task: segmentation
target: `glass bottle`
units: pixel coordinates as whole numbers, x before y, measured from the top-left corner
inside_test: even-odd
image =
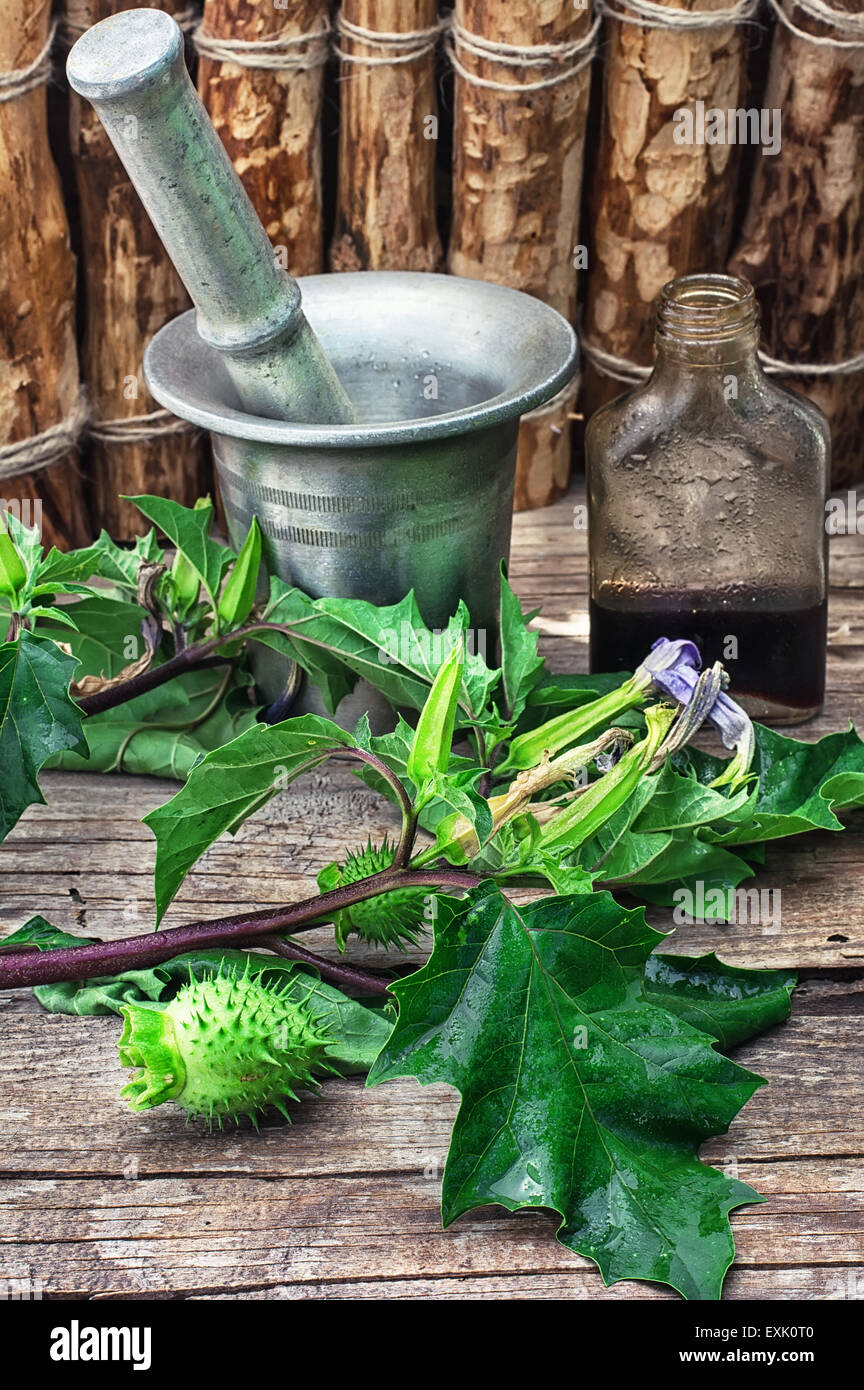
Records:
[[[701,273],[673,280],[661,292],[657,315],[655,367],[646,384],[619,397],[595,413],[585,432],[589,509],[591,670],[632,670],[659,636],[696,640],[706,665],[721,659],[731,676],[731,692],[754,717],[774,723],[797,723],[818,713],[824,699],[827,591],[827,539],[824,510],[831,469],[828,423],[819,408],[765,376],[757,356],[759,312],[752,286],[742,278]]]

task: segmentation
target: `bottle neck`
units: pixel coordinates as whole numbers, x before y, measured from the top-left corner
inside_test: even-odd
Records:
[[[736,276],[704,274],[683,277],[669,283],[662,291],[658,306],[655,340],[657,349],[657,373],[707,380],[712,371],[721,376],[731,372],[739,377],[758,380],[762,374],[757,355],[759,335],[759,312],[752,286]]]

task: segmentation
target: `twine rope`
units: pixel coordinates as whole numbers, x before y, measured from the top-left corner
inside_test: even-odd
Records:
[[[614,0],[613,5],[607,0],[595,0],[595,6],[600,13],[618,21],[644,28],[673,29],[684,31],[708,30],[747,23],[758,8],[759,0],[742,0],[728,8],[709,11],[691,11],[663,6],[651,0]]]
[[[101,419],[92,421],[87,429],[88,437],[105,444],[115,443],[119,444],[148,442],[161,437],[193,431],[195,427],[188,421],[181,419],[164,409],[158,409],[147,414],[106,420]]]
[[[757,355],[766,374],[823,378],[848,375],[864,370],[864,351],[835,363],[825,363],[787,362],[773,357],[760,348]],[[629,385],[637,385],[647,380],[653,370],[653,365],[646,366],[621,357],[606,350],[583,333],[579,338],[583,356],[601,374]]]
[[[444,17],[434,25],[418,30],[395,33],[370,30],[347,20],[340,10],[336,18],[336,30],[341,38],[347,38],[379,51],[379,55],[361,55],[346,51],[338,42],[334,42],[333,49],[335,56],[348,65],[372,67],[401,65],[414,62],[430,53],[436,48],[439,36],[449,25],[449,17]]]
[[[37,473],[60,463],[69,452],[78,445],[88,417],[88,409],[85,393],[81,391],[70,413],[64,420],[29,438],[0,447],[0,480],[7,480],[23,474]]]
[[[653,370],[653,366],[644,366],[616,355],[606,350],[582,333],[580,337],[580,344],[583,356],[600,374],[630,385],[635,385],[647,380]]]
[[[573,377],[548,401],[544,403],[523,415],[522,420],[542,420],[545,416],[553,414],[566,406],[571,406],[575,400],[581,389],[583,381],[581,372],[577,370]]]
[[[864,351],[851,357],[832,364],[810,363],[795,363],[785,362],[774,358],[760,349],[758,355],[766,373],[774,374],[826,377],[848,375],[864,370]]]
[[[555,44],[533,45],[514,45],[490,40],[469,32],[452,16],[447,45],[448,56],[455,71],[465,80],[477,86],[500,92],[528,92],[548,89],[572,79],[592,62],[596,51],[596,39],[603,17],[597,13],[587,33],[579,39]],[[459,55],[460,50],[472,56],[515,68],[539,68],[563,65],[563,70],[533,82],[505,82],[482,77],[464,66]]]
[[[0,74],[0,103],[8,102],[48,83],[52,74],[51,52],[58,26],[56,20],[51,28],[44,46],[31,63],[22,68]]]
[[[769,0],[777,17],[792,34],[801,39],[814,45],[839,49],[864,49],[864,16],[833,9],[821,0],[794,0],[794,5],[812,19],[824,24],[832,26],[842,32],[860,34],[860,38],[842,39],[831,36],[819,36],[810,33],[796,26],[783,7],[781,0]]]
[[[319,28],[306,34],[294,35],[279,34],[272,37],[246,41],[237,39],[220,38],[204,32],[203,21],[193,30],[193,42],[199,56],[248,68],[276,71],[309,71],[325,65],[329,56],[330,25],[326,17]]]

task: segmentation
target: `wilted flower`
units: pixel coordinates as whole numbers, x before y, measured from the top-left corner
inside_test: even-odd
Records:
[[[656,688],[674,699],[685,708],[690,707],[699,686],[703,692],[706,687],[700,652],[691,641],[660,638],[653,644],[650,652],[635,674],[636,678],[649,677]],[[720,688],[714,695],[709,708],[698,711],[698,722],[707,717],[719,731],[724,746],[735,751],[735,756],[712,785],[738,784],[745,779],[755,750],[753,723],[744,710]]]

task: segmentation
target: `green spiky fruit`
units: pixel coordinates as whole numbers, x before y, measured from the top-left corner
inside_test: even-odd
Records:
[[[296,1099],[295,1086],[315,1087],[312,1065],[332,1070],[323,1060],[324,1036],[315,1028],[306,1004],[286,996],[286,988],[251,977],[224,971],[204,980],[190,980],[166,1006],[148,1001],[123,1004],[124,1028],[118,1044],[122,1065],[141,1069],[122,1092],[136,1112],[172,1100],[189,1113],[222,1123],[224,1116],[253,1116],[271,1104],[287,1116],[285,1098]]]
[[[414,945],[427,928],[425,916],[428,894],[424,889],[405,888],[393,891],[340,910],[334,916],[335,939],[340,951],[344,952],[348,937],[355,935],[376,946],[405,950],[408,945]],[[370,842],[359,853],[350,853],[342,866],[332,863],[319,873],[318,884],[323,892],[357,882],[390,867],[394,856],[394,849],[386,839],[379,848]]]

